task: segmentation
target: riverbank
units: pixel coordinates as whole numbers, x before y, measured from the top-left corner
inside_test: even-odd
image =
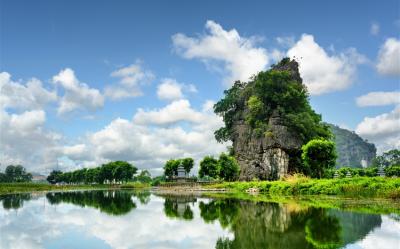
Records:
[[[79,190],[83,190],[106,189],[136,189],[147,188],[151,186],[149,184],[135,183],[128,183],[117,185],[101,184],[97,184],[89,185],[91,184],[69,185],[54,185],[43,183],[0,183],[0,194],[22,193],[29,192],[52,191],[60,191]]]
[[[239,182],[226,182],[207,185],[203,187],[207,189],[222,189],[235,192],[258,192],[263,194],[267,194],[271,196],[299,196],[318,195],[339,196],[357,198],[369,197],[370,198],[381,198],[400,199],[400,178],[368,177],[360,177],[336,179],[312,179],[305,177],[290,177],[279,181],[261,181]]]

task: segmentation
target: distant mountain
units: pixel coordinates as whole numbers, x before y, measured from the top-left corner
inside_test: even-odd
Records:
[[[358,167],[358,168],[370,166],[373,159],[376,155],[376,148],[374,144],[367,141],[362,138],[354,132],[344,129],[330,123],[329,125],[332,131],[335,136],[336,148],[338,156],[336,163],[336,168],[343,167]]]

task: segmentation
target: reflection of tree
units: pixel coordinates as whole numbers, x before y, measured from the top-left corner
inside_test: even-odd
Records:
[[[133,196],[134,196],[138,199],[141,204],[148,204],[150,200],[151,193],[148,191],[135,191],[134,193],[133,191]]]
[[[352,217],[348,219],[340,216],[347,216],[347,213],[339,211],[332,212],[326,209],[318,208],[294,208],[289,205],[274,203],[261,203],[223,199],[218,200],[214,200],[207,204],[200,202],[199,206],[201,212],[201,216],[205,222],[210,222],[218,220],[223,227],[229,227],[234,234],[234,239],[224,238],[218,238],[216,245],[216,249],[251,248],[284,248],[288,249],[301,248],[339,248],[351,242],[345,236],[344,229],[348,230],[349,224],[352,226],[364,226],[355,230],[364,230],[360,233],[358,232],[352,239],[361,239],[376,226],[380,224],[380,216],[354,213],[351,213]]]
[[[225,199],[221,200],[214,200],[206,204],[204,202],[200,202],[199,206],[200,210],[200,214],[204,221],[208,223],[218,219],[221,225],[221,226],[225,228],[234,222],[234,220],[238,213],[239,207],[239,201],[235,199]]]
[[[131,199],[133,194],[128,192],[122,191],[86,191],[82,192],[68,192],[50,193],[46,194],[47,198],[51,205],[62,203],[69,203],[83,207],[87,206],[92,207],[98,209],[102,212],[113,215],[122,215],[127,213],[136,208],[136,204]]]
[[[320,209],[320,214],[315,216],[307,221],[305,227],[306,236],[306,240],[310,243],[316,248],[327,249],[331,249],[340,248],[342,244],[341,235],[341,226],[339,221],[336,217],[327,215],[324,209]]]
[[[164,207],[164,212],[167,217],[174,218],[180,218],[186,220],[192,220],[193,218],[193,212],[190,206],[190,203],[194,203],[198,200],[196,198],[189,196],[165,196]]]
[[[0,202],[2,202],[4,210],[5,209],[18,209],[22,207],[25,200],[26,201],[27,201],[31,199],[31,194],[8,194],[10,195],[5,195],[1,196],[0,194]]]

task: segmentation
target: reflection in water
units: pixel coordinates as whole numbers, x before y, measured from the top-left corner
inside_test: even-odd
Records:
[[[26,201],[27,201],[31,199],[31,194],[27,193],[23,194],[14,194],[4,195],[0,195],[0,202],[2,202],[3,208],[8,210],[9,209],[18,209],[22,207],[25,200]]]
[[[370,231],[381,224],[381,217],[378,215],[369,215],[335,211],[329,212],[328,210],[320,208],[304,208],[294,205],[286,205],[275,203],[260,203],[236,200],[234,199],[226,199],[222,200],[214,200],[207,204],[200,202],[201,217],[207,222],[218,220],[223,227],[229,227],[234,234],[234,239],[223,238],[219,238],[215,247],[219,249],[226,248],[339,248],[361,239]]]
[[[47,193],[46,197],[50,204],[54,205],[62,203],[69,203],[83,207],[87,206],[92,207],[98,209],[102,212],[113,215],[123,215],[129,212],[133,209],[136,208],[136,204],[132,200],[133,192],[117,191],[86,191],[82,192],[63,192]]]
[[[172,195],[155,196],[147,192],[121,191],[84,191],[82,192],[70,192],[48,193],[45,196],[34,198],[29,194],[19,194],[0,196],[0,248],[47,248],[65,248],[64,242],[70,240],[72,235],[77,242],[70,248],[215,248],[219,249],[254,248],[283,248],[287,249],[302,248],[341,248],[365,241],[382,241],[383,248],[395,248],[399,244],[400,224],[398,215],[385,216],[366,214],[329,209],[301,206],[295,203],[289,204],[246,201],[232,198],[209,199],[198,196],[186,196]],[[372,244],[362,244],[362,248],[377,248]],[[22,210],[17,212],[8,212],[9,209],[18,209]],[[97,213],[93,208],[102,211]],[[53,207],[49,207],[46,203],[50,203]]]
[[[193,205],[197,200],[195,197],[191,196],[164,196],[165,199],[164,204],[164,212],[166,216],[172,218],[176,218],[186,220],[192,220],[193,218],[193,212],[190,206],[191,203]]]

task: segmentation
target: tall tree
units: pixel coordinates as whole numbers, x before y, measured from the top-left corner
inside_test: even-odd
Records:
[[[199,176],[202,177],[207,176],[215,178],[219,177],[218,176],[218,160],[211,156],[207,156],[203,158],[203,159],[200,163]]]
[[[302,146],[302,155],[301,155],[304,164],[308,169],[313,177],[321,178],[326,170],[334,167],[336,162],[336,156],[337,158],[335,147],[335,143],[331,141],[323,139],[313,139],[306,144]]]

